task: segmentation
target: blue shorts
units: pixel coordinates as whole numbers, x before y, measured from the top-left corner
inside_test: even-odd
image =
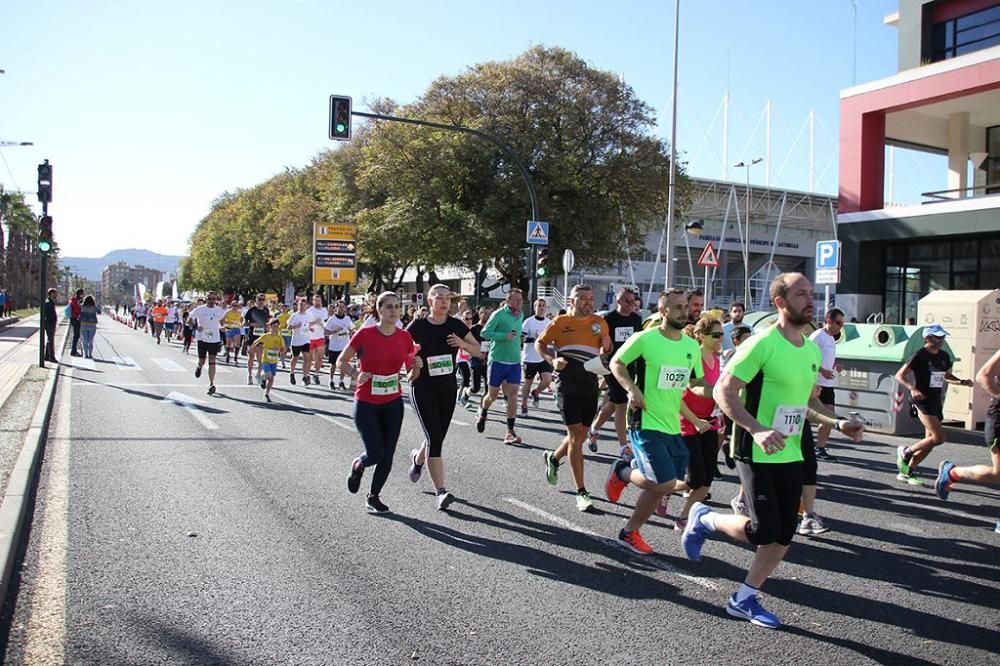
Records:
[[[504,381],[511,385],[521,385],[521,367],[520,363],[514,363],[492,362],[488,363],[488,384],[490,388],[499,388]]]
[[[175,322],[165,322],[164,326],[167,331],[173,331],[175,326]]]
[[[647,480],[657,484],[683,478],[688,466],[689,454],[688,448],[682,436],[669,434],[653,430],[641,430],[631,429],[628,434],[632,447],[636,467]]]
[[[277,364],[265,363],[261,365],[261,370],[264,375],[271,376],[275,376],[277,373]]]
[[[240,329],[228,329],[226,332],[226,339],[237,337],[241,335]]]

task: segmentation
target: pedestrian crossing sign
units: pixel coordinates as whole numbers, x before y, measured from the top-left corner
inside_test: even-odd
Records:
[[[527,243],[531,244],[548,245],[549,241],[549,223],[538,221],[527,221]]]

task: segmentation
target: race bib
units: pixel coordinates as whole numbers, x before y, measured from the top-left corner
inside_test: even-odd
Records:
[[[785,406],[783,405],[776,408],[772,422],[772,428],[776,431],[787,437],[797,435],[801,432],[806,421],[806,416],[807,408],[803,406]]]
[[[336,333],[337,337],[345,338],[350,336],[350,331],[347,329],[341,329]]]
[[[202,331],[202,341],[212,343],[219,341],[219,330],[215,328],[210,328]]]
[[[625,342],[633,334],[634,330],[632,327],[616,327],[614,330],[614,342]]]
[[[932,371],[930,374],[930,382],[929,384],[930,388],[943,388],[945,381],[945,377],[946,373],[942,371]]]
[[[660,366],[657,388],[663,390],[683,390],[687,388],[689,383],[691,369],[689,367],[669,366]]]
[[[283,337],[289,337],[291,334],[291,330],[286,328],[279,330],[279,334]]]
[[[265,330],[263,327],[254,327],[253,330],[253,335],[257,337],[259,337],[263,335]]]
[[[449,353],[445,355],[431,356],[427,357],[427,362],[428,374],[433,377],[434,376],[449,375],[454,373],[454,365],[452,357]]]
[[[397,374],[391,375],[373,375],[370,381],[371,387],[371,395],[376,396],[393,395],[399,393],[399,379]]]
[[[489,352],[490,346],[490,342],[485,340],[480,343],[480,347],[481,353],[485,354]]]
[[[279,354],[278,350],[271,349],[267,349],[264,353],[264,359],[265,363],[273,364],[278,362],[279,358]]]

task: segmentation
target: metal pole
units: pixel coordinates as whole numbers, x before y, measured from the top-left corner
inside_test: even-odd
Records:
[[[680,0],[675,0],[675,26],[673,64],[673,84],[672,111],[669,176],[666,246],[667,250],[664,284],[665,290],[670,287],[670,278],[672,266],[672,238],[674,219],[676,181],[676,148],[677,126],[678,88],[679,18]]]
[[[751,201],[750,199],[749,164],[746,169],[747,204],[746,209],[746,231],[744,237],[744,302],[749,310],[752,306],[749,295],[750,291],[749,283],[750,279],[749,272],[749,255],[750,233],[750,207]]]
[[[830,285],[826,284],[824,287],[824,306],[823,310],[824,320],[826,315],[829,310],[830,294]]]
[[[40,251],[40,263],[39,286],[40,305],[39,306],[40,313],[39,326],[39,368],[45,368],[45,334],[45,297],[46,293],[45,284],[46,280],[45,277],[47,266],[47,253]],[[42,202],[43,216],[47,216],[47,202]]]
[[[531,208],[531,221],[539,221],[539,209],[537,196],[533,182],[526,167],[511,148],[497,137],[485,131],[466,127],[392,116],[384,114],[376,114],[364,112],[352,111],[350,115],[379,120],[384,120],[470,134],[486,139],[496,145],[507,158],[511,160],[518,170],[524,181],[528,191]],[[537,298],[537,253],[533,250],[530,280],[530,300]]]
[[[710,293],[709,274],[710,268],[706,264],[705,269],[705,287],[704,300],[707,305],[710,301]]]

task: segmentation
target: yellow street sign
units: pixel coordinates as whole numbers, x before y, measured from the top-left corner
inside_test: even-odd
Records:
[[[335,223],[315,222],[314,226],[313,249],[313,283],[336,285],[351,283],[357,279],[356,255],[357,243],[357,226],[349,223]]]

